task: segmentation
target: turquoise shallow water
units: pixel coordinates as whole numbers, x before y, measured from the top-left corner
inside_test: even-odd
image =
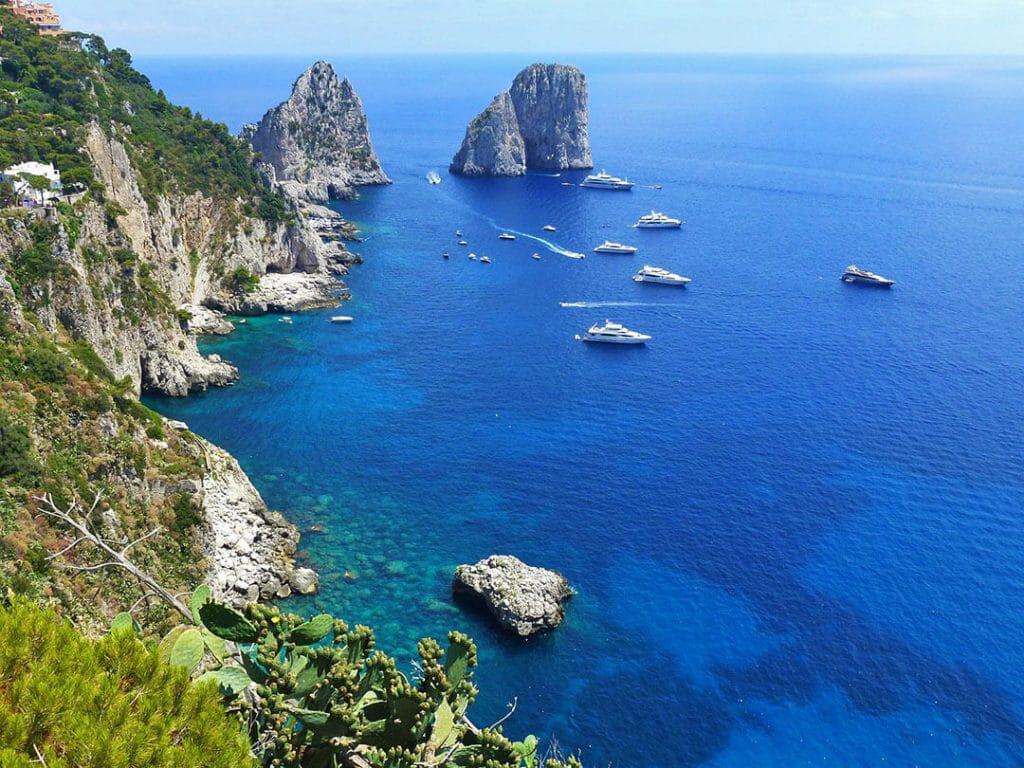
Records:
[[[504,59],[338,59],[365,101],[377,150],[395,183],[338,207],[364,231],[366,263],[350,275],[352,326],[331,326],[328,311],[302,314],[289,326],[263,317],[203,346],[239,364],[243,379],[231,389],[151,404],[234,452],[270,504],[309,532],[303,554],[324,576],[321,595],[291,602],[298,609],[324,608],[377,628],[382,646],[409,660],[419,636],[464,628],[481,643],[479,721],[497,717],[514,696],[520,702],[511,728],[581,747],[590,765],[1016,765],[1024,761],[1024,625],[1021,511],[1024,507],[1024,158],[1024,70],[1020,62],[970,60],[582,59],[591,87],[595,161],[640,183],[628,196],[561,187],[579,174],[473,181],[443,173],[468,121],[527,62]],[[579,590],[562,629],[524,643],[507,638],[479,613],[451,601],[449,587],[453,566],[502,551],[564,571]],[[165,60],[142,64],[169,96],[236,126],[282,98],[305,61]],[[587,348],[572,337],[605,316],[654,335],[646,349]],[[693,277],[685,291],[635,284],[628,277],[646,261]],[[892,292],[856,289],[836,279],[851,261],[897,279]],[[627,225],[652,207],[687,219],[682,232],[634,232]],[[639,256],[565,259],[558,250],[587,251],[605,238],[639,244]],[[452,237],[457,226],[493,265],[470,262]],[[498,242],[502,227],[545,239]],[[443,174],[440,187],[425,183],[431,169]]]

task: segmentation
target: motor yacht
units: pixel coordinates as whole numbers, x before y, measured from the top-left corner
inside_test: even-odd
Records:
[[[542,228],[546,231],[553,232],[557,231],[556,227],[552,225],[546,225]]]
[[[634,228],[680,228],[683,222],[679,219],[670,217],[662,213],[653,211],[648,214],[641,216],[638,221],[634,224]]]
[[[487,256],[483,256],[478,260],[482,263],[490,264],[491,262],[491,258]]]
[[[427,174],[427,178],[428,182],[432,185],[437,185],[441,184],[441,177],[436,171],[432,171]]]
[[[445,260],[449,259],[449,253],[446,249],[446,251],[443,251],[442,256]]]
[[[512,234],[502,232],[504,233],[499,234],[498,238],[502,240],[510,241],[514,241],[516,238],[516,236]]]
[[[475,253],[470,253],[468,257],[471,260],[477,260],[477,257]]]
[[[860,269],[854,265],[849,266],[841,277],[842,282],[870,285],[878,287],[890,287],[894,285],[894,281],[871,272]]]
[[[632,279],[637,282],[645,282],[669,285],[684,286],[689,283],[692,279],[670,272],[665,269],[648,265],[645,265]]]
[[[467,246],[468,244],[469,243],[465,240],[459,240],[458,243],[458,245],[463,246]]]
[[[630,246],[619,243],[606,240],[604,243],[594,248],[594,252],[599,253],[630,255],[636,254],[638,248],[634,246]]]
[[[651,340],[651,336],[627,329],[623,325],[606,320],[604,325],[593,324],[582,337],[577,336],[578,339],[589,342],[636,345],[645,343]]]
[[[580,186],[585,188],[627,191],[632,189],[634,184],[625,179],[616,177],[609,174],[602,170],[600,173],[587,176]]]
[[[533,253],[531,257],[535,260],[539,260],[541,259],[541,255],[539,253],[535,252],[536,253]]]
[[[330,323],[341,324],[353,323],[353,317],[349,316],[333,316],[330,319]]]
[[[463,235],[463,233],[461,229],[457,229],[455,233],[455,236],[461,238]]]

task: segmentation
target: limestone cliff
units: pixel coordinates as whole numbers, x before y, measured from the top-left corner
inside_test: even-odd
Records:
[[[333,198],[352,197],[356,186],[390,183],[373,148],[361,101],[347,78],[341,80],[329,62],[316,63],[298,78],[288,99],[267,113],[257,126],[243,128],[242,139],[250,141],[254,149],[274,170],[276,180],[287,193],[302,199],[321,202]]]
[[[450,169],[453,173],[469,176],[518,176],[526,173],[526,152],[510,93],[504,92],[495,97],[491,104],[468,125],[464,142],[452,162]]]
[[[519,72],[509,92],[500,93],[489,106],[469,124],[463,142],[450,167],[452,173],[471,176],[522,176],[527,169],[558,170],[589,168],[593,166],[588,133],[588,92],[585,77],[577,67],[555,64],[534,64]]]

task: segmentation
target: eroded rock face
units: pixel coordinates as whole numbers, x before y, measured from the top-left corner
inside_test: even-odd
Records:
[[[588,93],[585,77],[577,67],[555,64],[532,64],[517,75],[509,92],[500,93],[489,106],[469,124],[463,143],[449,168],[452,173],[470,176],[521,176],[529,169],[558,170],[589,168],[593,166],[589,142],[587,105]]]
[[[464,141],[450,166],[451,172],[468,176],[518,176],[526,173],[526,152],[510,94],[505,92],[495,97],[491,104],[468,125]]]
[[[533,64],[519,73],[514,81],[510,92],[526,150],[527,166],[532,169],[559,170],[592,168],[592,163],[588,129],[588,90],[584,74],[574,66],[554,64]]]
[[[268,112],[257,126],[243,129],[242,138],[250,141],[254,149],[273,168],[276,181],[284,191],[298,198],[313,201],[352,197],[356,186],[390,183],[372,146],[367,121],[359,98],[348,79],[340,79],[331,64],[322,61],[315,64],[297,79],[289,99]]]
[[[557,628],[564,620],[564,602],[574,594],[568,581],[557,572],[527,565],[516,557],[505,555],[494,555],[471,565],[461,565],[457,567],[452,590],[457,594],[469,594],[481,600],[504,628],[524,637],[540,631]]]

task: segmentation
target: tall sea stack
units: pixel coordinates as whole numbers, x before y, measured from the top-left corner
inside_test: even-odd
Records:
[[[452,173],[470,176],[522,176],[528,169],[549,170],[583,169],[593,167],[588,134],[587,85],[583,73],[575,66],[555,64],[533,64],[518,73],[510,90],[499,94],[489,106],[468,125],[464,140],[450,167]]]
[[[299,77],[288,100],[267,112],[258,125],[245,127],[242,135],[274,170],[276,179],[287,192],[301,199],[320,202],[333,198],[353,197],[355,186],[390,183],[373,148],[361,101],[347,78],[341,80],[330,63],[321,61],[316,63]]]

